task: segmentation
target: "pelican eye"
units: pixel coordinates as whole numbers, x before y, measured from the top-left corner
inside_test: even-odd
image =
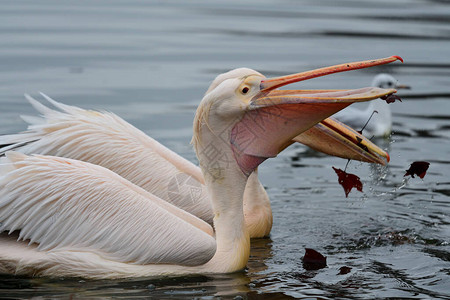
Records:
[[[243,95],[244,94],[247,94],[249,92],[249,88],[248,87],[244,87],[242,90]]]

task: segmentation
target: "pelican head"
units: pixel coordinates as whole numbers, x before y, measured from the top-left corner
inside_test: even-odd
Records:
[[[193,142],[203,171],[207,174],[212,174],[215,179],[220,178],[219,174],[227,168],[232,168],[235,161],[241,172],[247,176],[261,163],[267,158],[275,156],[293,141],[292,139],[329,116],[355,102],[367,101],[395,93],[396,89],[383,89],[375,87],[371,87],[352,90],[279,90],[278,88],[288,84],[334,73],[369,67],[389,63],[402,58],[395,56],[388,58],[338,65],[275,78],[267,78],[259,72],[245,68],[236,69],[220,75],[214,80],[201,102],[194,121],[194,133]]]

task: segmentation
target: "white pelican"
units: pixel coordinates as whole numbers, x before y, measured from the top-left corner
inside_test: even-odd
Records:
[[[85,162],[60,157],[36,155],[30,156],[8,151],[0,166],[0,213],[1,231],[18,232],[18,236],[0,235],[0,273],[40,276],[65,276],[95,278],[108,278],[233,272],[244,268],[249,256],[250,239],[244,220],[243,199],[248,177],[264,159],[276,156],[297,135],[351,103],[371,100],[394,93],[395,89],[366,88],[354,90],[282,91],[276,89],[287,84],[333,73],[394,62],[398,57],[388,58],[341,65],[270,79],[248,68],[238,77],[226,79],[203,97],[195,116],[193,142],[214,211],[215,239],[201,229],[200,219],[162,200],[107,169]],[[221,155],[211,160],[211,146],[218,150]]]
[[[334,115],[333,117],[357,130],[361,130],[364,126],[363,134],[367,137],[387,137],[390,135],[392,128],[392,113],[389,105],[386,101],[379,99],[371,101],[366,109],[360,110],[356,108],[350,107],[343,110]],[[409,86],[401,84],[392,76],[388,74],[383,73],[375,76],[372,82],[371,86],[383,88],[404,89],[409,89]]]
[[[12,148],[26,154],[40,154],[70,158],[88,162],[108,168],[136,185],[211,224],[213,217],[212,209],[200,168],[165,147],[116,115],[85,110],[59,103],[42,94],[46,99],[61,111],[52,110],[26,95],[31,104],[42,114],[43,118],[22,116],[30,124],[28,131],[12,135],[0,136],[0,144],[11,144],[0,149],[0,154]],[[383,164],[389,159],[389,155],[359,133],[335,120],[327,119],[293,139],[330,155],[376,163]],[[244,198],[244,214],[249,233],[251,238],[267,236],[270,232],[272,225],[272,215],[270,203],[267,193],[259,181],[256,170],[249,177]],[[228,78],[239,75],[245,69],[238,69],[219,76],[211,85],[208,91],[213,89]],[[208,231],[212,234],[213,230],[211,226]]]

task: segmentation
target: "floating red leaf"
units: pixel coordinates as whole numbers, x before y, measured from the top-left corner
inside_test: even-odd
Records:
[[[401,98],[399,96],[392,94],[387,95],[379,98],[382,98],[380,99],[387,101],[385,102],[389,104],[395,102],[396,100],[400,100],[398,101],[402,102]]]
[[[427,169],[428,170],[430,163],[425,161],[414,161],[410,166],[410,167],[406,172],[404,176],[408,176],[409,174],[412,178],[416,178],[413,176],[416,175],[423,179],[426,174]]]
[[[352,189],[353,188],[355,188],[362,193],[363,185],[361,182],[359,177],[353,174],[348,173],[340,169],[339,169],[332,167],[335,171],[338,176],[338,181],[344,189],[346,197],[348,197],[348,195]]]
[[[345,266],[344,266],[340,268],[339,271],[338,275],[343,275],[347,274],[351,271],[351,267]]]
[[[326,257],[322,255],[322,254],[315,250],[310,248],[305,248],[305,254],[302,260],[303,262],[303,267],[307,270],[316,270],[327,267],[326,261]]]

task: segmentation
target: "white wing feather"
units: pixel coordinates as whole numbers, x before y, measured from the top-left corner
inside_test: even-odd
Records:
[[[156,141],[119,117],[112,113],[90,111],[56,102],[44,94],[40,94],[61,111],[50,109],[29,96],[25,95],[34,108],[42,114],[42,118],[23,116],[24,120],[30,123],[27,131],[17,134],[0,136],[0,145],[8,145],[0,149],[0,153],[13,149],[26,154],[40,154],[64,157],[85,161],[107,168],[155,195],[212,224],[213,213],[207,192],[203,185],[203,178],[199,168]],[[180,184],[179,178],[188,183]]]
[[[68,250],[92,252],[114,261],[141,264],[164,263],[170,264],[193,265],[203,264],[212,258],[216,249],[215,239],[181,218],[195,218],[145,191],[105,168],[88,163],[64,158],[45,156],[28,156],[15,152],[9,152],[1,159],[0,170],[0,231],[8,231],[20,230],[19,240],[28,240],[32,243],[37,243],[39,250],[46,251],[67,249]]]

